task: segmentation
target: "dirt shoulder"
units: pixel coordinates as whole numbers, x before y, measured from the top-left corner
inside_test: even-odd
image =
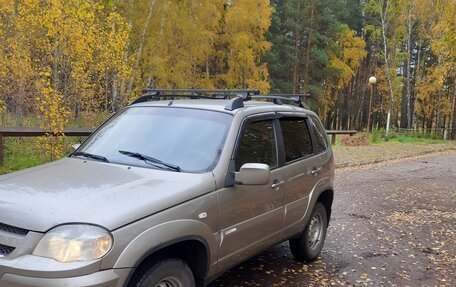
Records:
[[[350,167],[363,165],[382,162],[390,160],[405,158],[437,152],[456,150],[456,141],[450,141],[442,143],[423,144],[409,143],[389,142],[378,144],[374,144],[367,146],[344,147],[344,146],[334,147],[335,160],[337,168]]]

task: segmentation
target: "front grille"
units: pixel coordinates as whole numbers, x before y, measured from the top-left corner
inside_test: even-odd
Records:
[[[26,236],[28,234],[28,230],[12,226],[0,222],[0,258],[4,258],[9,256],[16,248],[20,246],[23,240]]]
[[[9,233],[13,233],[15,234],[24,236],[27,235],[28,231],[24,229],[16,227],[15,227],[1,223],[0,224],[0,231],[3,231]]]
[[[12,247],[0,244],[0,258],[5,257],[12,253],[15,249],[16,248]]]

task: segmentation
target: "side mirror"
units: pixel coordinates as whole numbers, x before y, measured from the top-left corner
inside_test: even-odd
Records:
[[[248,185],[264,185],[269,183],[270,179],[270,169],[269,165],[265,164],[255,163],[245,163],[240,169],[240,171],[235,174],[235,181],[237,184]]]
[[[77,144],[75,144],[71,146],[71,151],[70,149],[71,153],[73,153],[82,145],[79,143]]]

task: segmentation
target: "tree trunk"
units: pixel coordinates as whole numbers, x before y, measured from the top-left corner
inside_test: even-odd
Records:
[[[119,91],[119,102],[124,102],[125,100],[128,101],[128,95],[127,93],[131,92],[131,90],[133,79],[133,75],[132,77],[128,83],[128,87],[126,87],[126,79],[123,77],[120,84]],[[133,18],[131,11],[135,0],[129,0],[128,3],[128,13],[127,11],[128,19],[128,23],[131,28],[133,24],[132,19],[132,16]],[[130,43],[131,45],[130,39],[128,39],[126,45],[125,60],[127,63],[130,56]],[[127,92],[127,89],[130,88]],[[130,84],[131,81],[131,86]]]
[[[407,56],[406,71],[407,75],[406,86],[406,128],[410,129],[412,125],[411,102],[411,55],[412,51],[411,50],[411,46],[412,30],[414,23],[412,20],[412,14],[413,6],[414,5],[410,4],[408,16],[407,31],[408,29],[407,42],[407,51],[408,55]]]
[[[299,50],[298,52],[299,46],[299,37],[297,29],[295,30],[294,41],[294,59],[292,69],[292,80],[293,94],[295,94],[297,93],[298,85],[298,77],[299,57],[298,59]]]
[[[452,110],[450,124],[450,135],[449,139],[454,140],[456,140],[456,87],[454,86],[453,86],[452,105]]]
[[[314,16],[315,10],[315,8],[312,4],[310,8],[310,13],[309,30],[307,42],[306,53],[306,59],[304,71],[304,78],[303,91],[304,93],[308,93],[309,77],[309,65],[311,53],[312,42],[313,32],[313,27],[312,29]]]
[[[439,88],[437,92],[437,102],[435,106],[436,106],[436,134],[441,135],[441,106],[442,92],[442,88]],[[441,64],[441,59],[439,58],[437,67],[440,68]]]
[[[165,1],[163,11],[161,15],[160,26],[159,35],[157,40],[158,44],[164,41],[163,36],[164,35],[165,19],[167,15],[168,7],[168,2]],[[153,64],[152,66],[156,68],[158,67],[160,46],[156,45],[155,47],[154,54]],[[149,77],[149,83],[154,83],[155,85],[160,84],[156,82],[157,78],[153,75],[154,70],[151,70],[151,73]]]
[[[412,124],[414,121],[414,127],[416,131],[418,130],[419,126],[418,119],[418,115],[416,115],[416,108],[415,108],[417,97],[418,99],[418,93],[417,89],[415,89],[415,93],[413,98],[412,107],[411,105],[412,111],[411,113],[412,117]],[[415,81],[415,85],[419,82],[420,78],[420,71],[421,59],[422,47],[421,43],[418,47],[417,63],[416,64],[414,75]]]
[[[407,117],[408,112],[407,111],[407,101],[408,103],[407,95],[407,91],[406,84],[404,89],[402,89],[401,101],[401,105],[400,110],[401,111],[400,118],[400,127],[406,129],[408,120]],[[404,72],[406,73],[404,74],[406,80],[407,80],[409,76],[406,74],[408,72]]]
[[[133,71],[138,71],[141,58],[142,52],[150,21],[152,18],[154,8],[156,0],[151,0],[148,13],[148,16],[142,32],[138,49],[137,54],[137,56],[134,67],[133,66]],[[131,90],[132,90],[133,82],[135,78],[134,74],[130,80],[127,90],[127,94],[130,94]]]
[[[394,101],[393,86],[391,77],[389,64],[388,57],[386,29],[387,22],[386,24],[388,3],[387,0],[384,0],[384,4],[382,8],[381,15],[382,36],[383,40],[383,48],[385,65],[388,82],[389,87],[390,103],[388,111],[387,120],[386,130],[386,134],[388,134],[390,127],[391,115],[394,105]]]
[[[112,76],[112,98],[111,111],[114,112],[117,110],[117,105],[118,92],[117,77],[117,73],[114,72]]]

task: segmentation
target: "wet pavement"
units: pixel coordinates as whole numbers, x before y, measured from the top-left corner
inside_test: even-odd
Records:
[[[286,243],[277,246],[234,268],[209,285],[209,287],[236,286],[455,286],[456,266],[456,151],[442,153],[353,168],[338,169],[336,173],[336,186],[337,190],[333,207],[333,214],[324,248],[320,258],[311,264],[305,264],[294,261]]]

